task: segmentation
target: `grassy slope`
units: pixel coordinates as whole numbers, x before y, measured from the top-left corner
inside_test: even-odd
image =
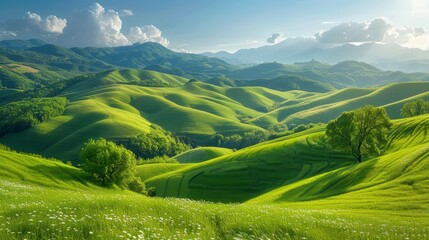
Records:
[[[192,149],[180,154],[170,158],[176,160],[180,163],[197,163],[201,162],[218,157],[228,154],[233,152],[233,150],[227,148],[211,147],[201,147],[193,149]]]
[[[149,124],[155,123],[170,131],[191,135],[199,139],[206,140],[211,136],[217,133],[229,135],[261,128],[240,122],[240,118],[246,116],[256,116],[261,113],[246,106],[248,98],[243,99],[236,96],[230,98],[224,95],[232,89],[201,83],[194,83],[175,88],[153,88],[121,84],[108,85],[100,88],[87,89],[85,84],[73,87],[64,93],[70,101],[63,116],[57,117],[22,132],[8,135],[2,138],[1,142],[18,150],[32,152],[67,160],[75,161],[80,148],[87,139],[102,137],[110,139],[126,138],[149,130]],[[248,88],[252,95],[252,106],[256,107],[294,97],[295,93],[286,93],[260,88]]]
[[[384,155],[369,160],[361,164],[349,166],[284,186],[250,200],[248,204],[287,204],[294,201],[297,206],[313,204],[321,208],[330,208],[334,206],[340,209],[375,209],[387,211],[395,211],[406,210],[412,212],[416,215],[427,218],[429,210],[429,172],[429,137],[427,133],[429,126],[429,114],[417,117],[399,120],[395,122],[395,126],[389,137],[390,141],[388,150]],[[304,201],[313,201],[307,203]]]
[[[379,89],[348,89],[326,94],[316,94],[299,91],[281,92],[259,87],[248,87],[242,88],[220,87],[200,82],[188,83],[180,87],[146,87],[123,84],[113,84],[95,88],[88,87],[97,79],[86,79],[87,80],[73,86],[63,93],[70,101],[63,116],[57,117],[22,132],[5,136],[0,141],[20,151],[27,151],[68,160],[76,161],[79,149],[87,139],[102,137],[110,139],[127,138],[149,130],[149,124],[155,123],[167,130],[188,135],[202,142],[206,141],[214,134],[230,135],[268,127],[279,122],[296,123],[305,123],[317,121],[326,122],[344,111],[356,108],[366,104],[370,104],[386,106],[389,114],[396,118],[404,102],[420,97],[429,97],[429,83],[409,83],[388,85]],[[185,81],[179,77],[147,71],[137,72],[128,70],[129,74],[155,74],[162,81]],[[278,104],[282,107],[267,113],[262,112]],[[110,72],[115,74],[125,73],[121,71]],[[249,125],[248,119],[252,119]]]
[[[395,121],[395,126],[390,135],[389,150],[382,156],[359,165],[354,164],[353,160],[349,158],[330,151],[324,147],[322,127],[250,147],[222,157],[161,175],[148,180],[147,185],[157,187],[157,193],[161,196],[187,197],[195,199],[203,199],[215,201],[244,201],[253,195],[257,198],[249,202],[264,203],[285,203],[289,201],[304,201],[322,199],[341,194],[340,199],[347,199],[347,195],[350,191],[351,201],[359,201],[359,195],[375,199],[380,202],[400,202],[412,198],[418,204],[429,195],[429,178],[427,177],[429,144],[428,130],[429,126],[429,115]],[[257,196],[270,188],[274,190],[265,194]],[[388,194],[399,201],[392,201]],[[404,198],[400,201],[402,193]],[[329,199],[326,203],[329,207]],[[380,198],[376,199],[378,193]],[[276,188],[282,185],[285,187]]]
[[[187,198],[226,202],[244,201],[256,196],[268,190],[282,185],[286,183],[295,181],[353,163],[350,157],[330,151],[324,145],[321,135],[323,128],[316,128],[311,130],[254,146],[211,160],[200,163],[155,177],[147,181],[148,186],[156,186],[158,196],[188,197]]]
[[[125,191],[101,188],[88,183],[85,175],[78,169],[61,163],[11,152],[0,150],[0,217],[2,224],[0,228],[0,239],[46,239],[51,238],[66,239],[114,239],[118,238],[163,239],[235,239],[351,239],[423,239],[429,236],[428,220],[406,210],[383,212],[366,209],[364,213],[325,209],[320,209],[311,202],[304,206],[278,206],[222,204],[215,204],[196,202],[190,200],[150,198]]]
[[[92,78],[82,82],[74,86],[70,91],[79,91],[83,89],[95,88],[97,87],[115,84],[130,84],[146,86],[170,86],[172,87],[184,85],[189,79],[177,76],[153,71],[133,69],[124,69],[122,70],[113,70],[105,72],[100,73],[96,75]]]
[[[418,98],[429,98],[429,82],[411,82],[409,83],[396,83],[377,88],[369,88],[365,89],[351,88],[335,91],[330,93],[313,95],[299,99],[293,99],[282,102],[279,108],[267,113],[261,115],[251,120],[251,122],[259,126],[267,126],[281,122],[289,124],[301,124],[314,123],[316,118],[318,122],[326,123],[330,120],[333,119],[343,112],[352,110],[368,104],[385,107],[390,117],[396,119],[400,117],[400,110],[405,102],[415,100]]]
[[[96,190],[101,188],[89,183],[88,182],[88,176],[78,169],[74,167],[65,164],[59,161],[44,159],[37,156],[30,156],[4,150],[0,150],[0,181],[23,182],[29,184],[46,187],[53,188],[71,190],[83,189],[88,190]]]
[[[365,95],[342,101],[337,101],[331,104],[328,104],[311,107],[299,112],[287,116],[286,118],[280,119],[280,121],[299,124],[313,122],[315,118],[320,122],[326,122],[334,118],[343,112],[352,110],[368,104],[385,107],[390,117],[396,119],[400,117],[400,109],[406,101],[414,100],[420,97],[429,98],[429,82],[414,82],[412,83],[403,83],[391,84],[377,89]]]
[[[162,174],[180,169],[189,166],[190,164],[169,163],[154,163],[152,164],[146,164],[137,166],[136,173],[142,180],[143,181],[145,181],[151,178]]]

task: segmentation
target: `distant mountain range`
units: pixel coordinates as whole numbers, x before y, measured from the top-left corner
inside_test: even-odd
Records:
[[[395,71],[384,71],[367,63],[355,61],[344,61],[348,56],[352,56],[369,59],[363,50],[373,53],[386,51],[386,57],[392,56],[392,52],[398,53],[402,51],[401,59],[408,59],[410,68],[418,65],[423,69],[425,62],[412,60],[412,56],[424,56],[425,51],[414,49],[415,55],[411,54],[411,49],[402,48],[396,45],[383,45],[379,48],[374,44],[365,44],[360,46],[348,45],[328,49],[314,48],[304,51],[315,44],[308,39],[301,39],[289,40],[279,44],[255,49],[241,50],[233,55],[226,52],[219,53],[221,58],[231,60],[227,62],[218,58],[203,55],[175,52],[157,43],[148,43],[117,47],[103,48],[67,48],[45,43],[39,40],[16,40],[0,41],[0,88],[7,89],[27,90],[38,88],[86,73],[103,73],[117,69],[141,69],[170,74],[191,79],[196,79],[222,86],[260,86],[282,91],[291,90],[301,90],[315,92],[326,92],[336,88],[377,86],[395,82],[425,81],[429,80],[429,73],[407,73]],[[244,61],[234,61],[235,54],[240,57],[247,56],[260,59],[267,59],[271,56],[275,56],[277,62],[270,62],[257,65]],[[285,61],[290,58],[305,60],[315,53],[324,61],[315,60],[299,62],[292,64],[280,64],[280,60]],[[161,85],[158,81],[144,77],[135,79],[134,83],[138,85]],[[384,64],[395,64],[394,60],[390,60]],[[123,72],[126,79],[129,72]],[[335,62],[334,65],[322,62]],[[283,53],[289,48],[288,54]],[[386,49],[391,46],[391,52]],[[335,63],[338,58],[341,62]]]
[[[94,72],[112,69],[123,68],[149,68],[154,70],[161,69],[165,72],[176,74],[202,78],[214,77],[238,69],[235,65],[231,65],[217,58],[212,58],[196,54],[182,53],[175,52],[156,43],[146,43],[117,47],[95,48],[91,47],[83,48],[67,48],[51,44],[47,44],[39,40],[31,39],[29,40],[10,40],[0,41],[0,63],[22,62],[45,65],[46,67],[63,70],[77,72]]]
[[[429,72],[429,51],[413,48],[406,48],[396,44],[366,43],[358,45],[350,44],[346,44],[339,46],[328,46],[317,43],[314,39],[308,38],[289,38],[278,44],[249,49],[242,49],[233,54],[225,52],[211,53],[203,53],[203,55],[225,59],[233,59],[237,62],[244,61],[258,63],[276,61],[282,63],[287,63],[302,62],[314,60],[331,64],[335,64],[339,62],[351,60],[365,62],[384,70],[411,72]]]

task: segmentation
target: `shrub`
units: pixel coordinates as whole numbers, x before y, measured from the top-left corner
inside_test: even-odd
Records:
[[[89,174],[98,182],[106,186],[111,186],[115,184],[122,188],[127,188],[130,183],[135,180],[136,159],[133,153],[122,146],[117,145],[104,139],[97,139],[99,140],[90,139],[83,147],[80,153],[80,159],[82,163],[82,169]],[[132,183],[133,188],[137,183]]]

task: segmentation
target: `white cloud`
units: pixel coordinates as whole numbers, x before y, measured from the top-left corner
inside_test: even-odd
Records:
[[[125,10],[122,10],[119,12],[120,16],[132,16],[135,14],[131,11],[133,10],[123,9]]]
[[[413,38],[423,35],[425,32],[423,28],[409,27],[396,27],[389,19],[381,17],[383,18],[377,18],[369,22],[358,23],[358,22],[343,23],[328,30],[317,33],[315,37],[318,42],[324,44],[341,44],[353,42],[374,42],[393,43],[404,44],[408,42]]]
[[[273,35],[267,39],[267,43],[271,44],[275,44],[280,42],[284,40],[285,38],[282,33],[273,33],[275,34],[271,34]]]
[[[22,18],[18,19],[12,19],[0,24],[0,38],[4,39],[17,38],[40,38],[44,39],[49,38],[54,38],[59,35],[62,34],[64,29],[67,25],[67,20],[58,17],[54,15],[50,15],[43,19],[40,15],[31,12],[27,12]]]
[[[156,27],[152,25],[144,25],[146,26],[139,27],[135,26],[130,28],[129,34],[127,36],[129,42],[133,44],[134,43],[155,42],[159,43],[165,46],[168,46],[169,42],[166,38],[162,37],[162,32]]]
[[[110,9],[106,9],[97,2],[86,9],[74,12],[69,20],[63,19],[54,15],[50,15],[43,19],[38,13],[27,12],[23,18],[19,19],[12,19],[0,24],[0,39],[8,39],[19,38],[23,39],[32,38],[39,38],[51,42],[71,47],[105,47],[127,45],[138,42],[142,43],[147,42],[156,42],[168,47],[169,41],[162,36],[161,30],[152,25],[139,26],[131,27],[127,36],[122,31],[122,21],[121,17],[133,16],[132,10],[125,9],[118,12]]]
[[[43,31],[47,33],[56,33],[58,34],[63,33],[63,29],[65,28],[67,24],[67,20],[65,19],[57,18],[59,17],[53,15],[49,15],[46,19],[42,19],[41,16],[35,13],[27,12],[24,18],[28,25],[34,27],[33,29],[38,29]]]
[[[132,16],[133,12],[130,10],[122,10],[119,12],[112,10],[107,10],[99,4],[95,3],[88,9],[75,13],[69,22],[69,23],[61,37],[61,42],[69,46],[86,46],[105,47],[127,45],[139,42],[141,43],[148,42],[156,42],[166,46],[170,43],[168,40],[162,36],[161,30],[152,25],[147,25],[140,27],[137,26],[131,27],[127,35],[122,32],[122,21],[121,16]]]
[[[64,31],[64,35],[61,35],[60,41],[67,46],[92,46],[96,47],[113,46],[125,45],[129,43],[127,39],[121,32],[122,22],[118,12],[111,10],[105,10],[100,4],[96,3],[89,8],[83,11],[75,12]]]
[[[429,50],[429,35],[419,35],[421,36],[413,37],[406,43],[402,45],[405,47],[414,48],[418,48],[422,49]]]

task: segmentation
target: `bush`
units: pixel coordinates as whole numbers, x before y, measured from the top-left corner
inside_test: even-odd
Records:
[[[106,186],[111,186],[115,184],[122,188],[127,188],[130,184],[137,189],[135,180],[136,160],[135,156],[133,153],[122,146],[117,145],[104,139],[95,140],[91,138],[83,147],[80,153],[80,159],[82,163],[82,169],[89,174],[98,182]]]
[[[152,197],[156,196],[156,188],[155,187],[151,187],[147,189],[147,196]]]
[[[146,191],[144,183],[142,183],[140,178],[137,177],[132,180],[132,181],[128,183],[128,186],[129,190],[133,191],[137,193],[144,194],[146,194]]]

